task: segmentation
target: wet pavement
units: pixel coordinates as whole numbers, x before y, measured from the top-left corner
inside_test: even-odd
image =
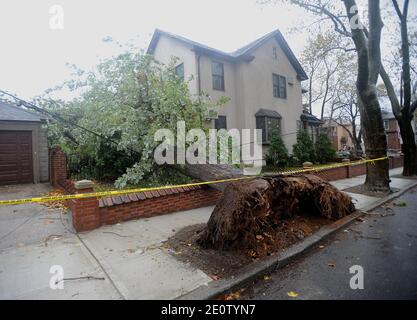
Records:
[[[377,209],[334,235],[303,256],[284,268],[277,271],[245,289],[243,299],[417,299],[417,188],[414,188],[393,201]],[[361,266],[363,270],[363,279],[364,289],[351,289],[350,284],[351,278],[358,275],[349,272],[349,268],[355,265]]]

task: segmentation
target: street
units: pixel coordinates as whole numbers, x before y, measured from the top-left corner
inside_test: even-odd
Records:
[[[245,289],[241,299],[417,299],[417,188],[414,188],[393,201],[375,210],[361,220],[340,231],[296,261],[256,282],[253,286]],[[356,274],[349,274],[349,268],[355,264],[363,267],[364,290],[358,289],[354,290],[350,288],[350,280]]]

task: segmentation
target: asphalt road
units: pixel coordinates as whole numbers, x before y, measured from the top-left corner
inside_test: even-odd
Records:
[[[395,200],[375,210],[361,221],[357,221],[311,250],[305,255],[284,268],[277,271],[245,289],[242,299],[413,299],[417,299],[417,189],[416,187]],[[351,290],[350,281],[354,274],[349,273],[349,268],[354,265],[360,265],[363,269],[363,279],[364,289]]]

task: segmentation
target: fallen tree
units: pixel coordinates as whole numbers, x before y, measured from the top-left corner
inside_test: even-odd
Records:
[[[229,184],[225,189],[221,199],[215,208],[205,228],[200,234],[197,243],[204,248],[224,250],[253,250],[259,253],[268,251],[268,247],[273,247],[278,238],[277,228],[284,219],[303,214],[309,214],[335,220],[350,214],[356,210],[350,197],[317,176],[308,174],[294,176],[270,176]]]

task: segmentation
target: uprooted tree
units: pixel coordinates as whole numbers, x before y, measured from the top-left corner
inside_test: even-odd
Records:
[[[324,217],[330,219],[339,219],[354,212],[355,208],[350,197],[320,178],[314,175],[305,174],[298,176],[272,176],[247,180],[242,182],[229,184],[226,188],[221,199],[212,213],[207,225],[196,242],[204,248],[208,248],[224,250],[253,250],[259,253],[265,252],[269,246],[273,246],[275,241],[279,241],[279,235],[276,231],[279,222],[286,218],[302,214],[310,214]]]

